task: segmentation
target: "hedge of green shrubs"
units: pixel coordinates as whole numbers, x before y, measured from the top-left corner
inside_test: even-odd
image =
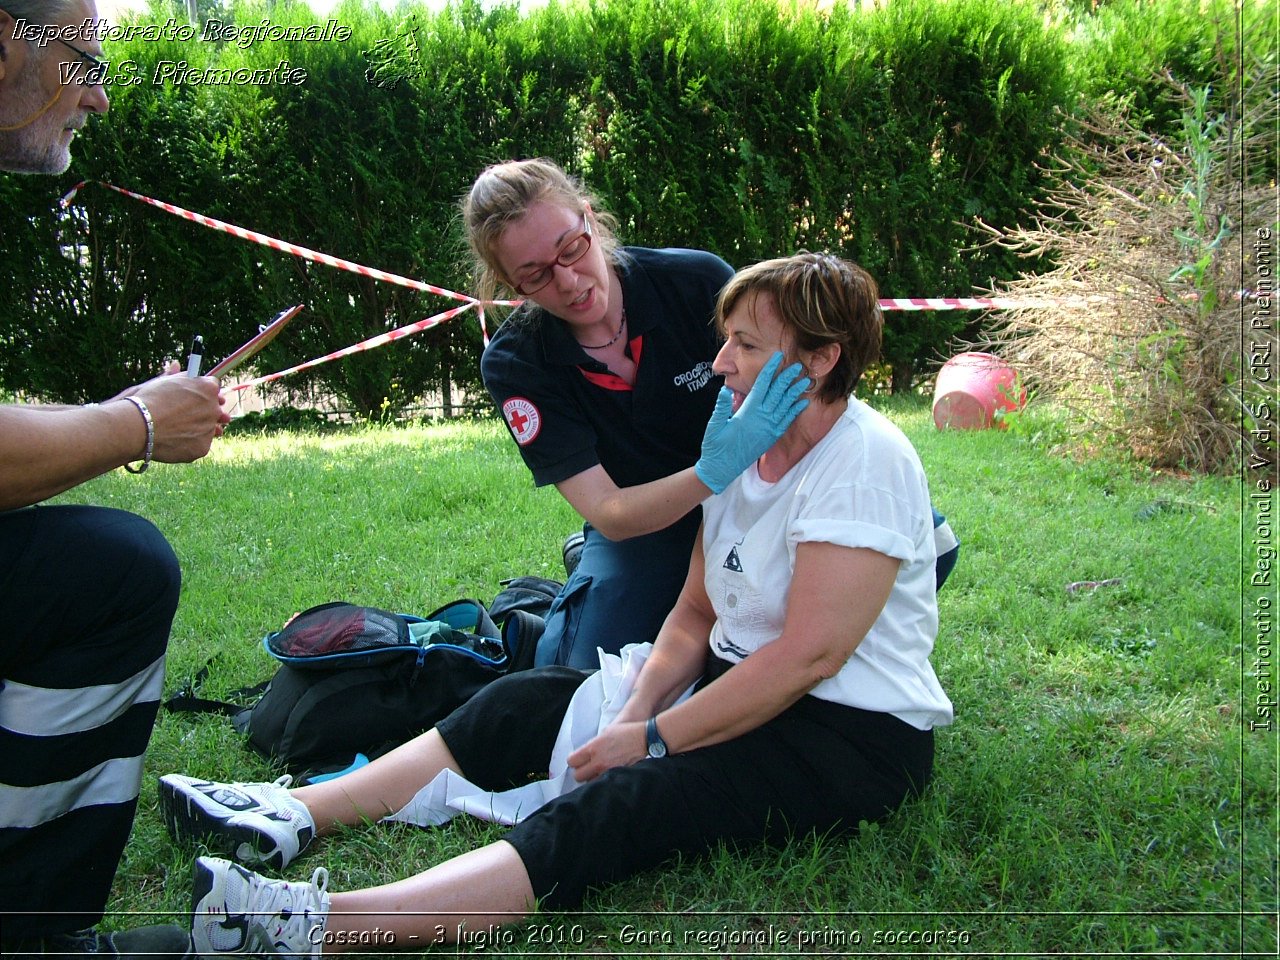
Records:
[[[77,142],[75,163],[64,179],[0,176],[0,198],[7,212],[0,250],[15,280],[0,316],[0,387],[66,400],[97,399],[136,379],[199,332],[211,356],[227,351],[290,302],[309,308],[263,357],[263,369],[278,369],[438,312],[454,303],[294,258],[195,225],[92,185],[64,212],[57,198],[75,180],[102,180],[322,251],[466,293],[472,286],[455,215],[457,201],[484,164],[517,156],[550,155],[584,177],[620,218],[625,243],[710,248],[737,266],[801,248],[832,250],[861,262],[880,280],[883,296],[963,296],[1027,267],[999,250],[977,247],[975,221],[1007,227],[1026,215],[1045,187],[1039,164],[1055,148],[1080,96],[1130,95],[1156,124],[1167,121],[1149,78],[1163,63],[1197,81],[1217,70],[1215,18],[1186,15],[1181,0],[1113,3],[1099,13],[1053,22],[1037,4],[992,0],[895,0],[882,8],[837,4],[828,12],[771,0],[600,0],[520,10],[465,0],[438,12],[402,7],[395,15],[351,1],[331,15],[352,31],[346,42],[132,42],[107,45],[117,66],[127,61],[136,82],[111,86],[112,113]],[[379,415],[447,382],[475,390],[481,341],[477,321],[466,314],[429,332],[283,380],[301,398],[309,388],[333,393],[356,410]],[[979,318],[969,313],[891,313],[884,348],[893,386],[903,390]],[[306,73],[303,83],[236,84],[152,82],[161,61],[186,62],[188,70],[276,67],[283,60]],[[216,15],[235,24],[303,25],[315,19],[303,5],[228,3]],[[183,4],[155,0],[138,23],[165,23]]]

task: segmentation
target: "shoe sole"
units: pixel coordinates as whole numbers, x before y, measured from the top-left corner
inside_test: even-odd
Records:
[[[161,779],[159,783],[159,799],[163,818],[175,839],[193,844],[215,842],[214,847],[242,862],[254,865],[263,864],[277,870],[284,868],[283,850],[268,837],[248,826],[228,823],[203,808],[199,793],[188,793]],[[272,841],[272,848],[266,851],[261,847],[262,841]]]

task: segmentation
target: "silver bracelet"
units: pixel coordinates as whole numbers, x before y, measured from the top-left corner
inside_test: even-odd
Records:
[[[128,464],[123,465],[127,472],[140,474],[146,471],[151,464],[154,446],[154,420],[145,402],[135,396],[131,395],[124,398],[134,404],[142,415],[146,429],[146,444],[141,466],[136,468]]]

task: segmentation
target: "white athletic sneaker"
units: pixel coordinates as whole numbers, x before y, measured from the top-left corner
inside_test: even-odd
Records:
[[[309,883],[267,879],[227,860],[199,857],[194,866],[192,942],[196,955],[203,957],[232,953],[303,957],[319,957],[330,901],[327,891],[328,873],[324,868],[316,868]]]
[[[175,839],[190,841],[212,841],[220,850],[245,863],[267,865],[280,870],[299,855],[315,835],[315,824],[304,804],[290,796],[287,789],[292,779],[287,775],[272,783],[218,783],[172,774],[159,778],[159,796],[164,819]]]

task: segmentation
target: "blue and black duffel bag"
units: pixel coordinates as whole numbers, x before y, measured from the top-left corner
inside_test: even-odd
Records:
[[[458,600],[422,618],[338,601],[312,607],[263,639],[264,648],[282,664],[259,699],[233,720],[255,750],[280,762],[287,771],[299,774],[351,763],[358,754],[372,758],[428,729],[494,679],[507,673],[514,651],[508,651],[486,608],[474,601]]]
[[[171,711],[229,713],[237,730],[247,734],[249,745],[303,782],[359,765],[429,729],[489,683],[505,674],[530,667],[543,622],[541,616],[559,584],[537,578],[507,580],[493,607],[502,613],[499,621],[478,601],[467,599],[452,602],[423,617],[343,602],[326,603],[307,609],[262,640],[264,648],[280,665],[269,682],[232,693],[234,703],[200,699],[194,695],[200,678],[165,704]]]

